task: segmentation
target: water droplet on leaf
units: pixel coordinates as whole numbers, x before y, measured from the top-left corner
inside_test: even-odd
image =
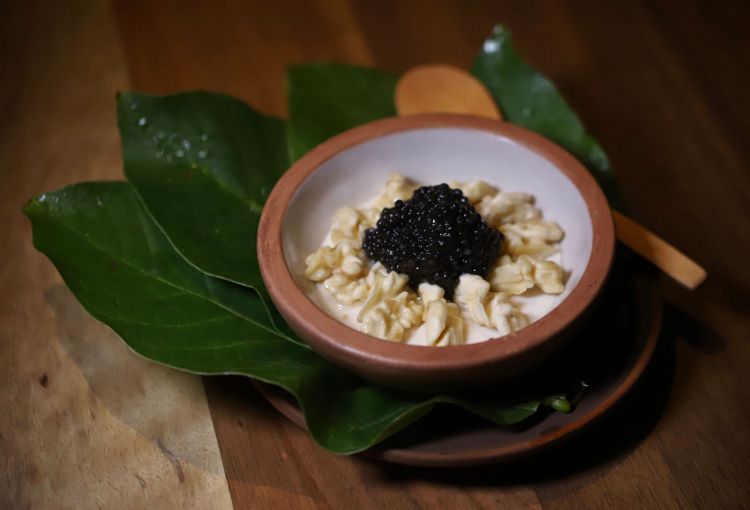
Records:
[[[493,39],[489,39],[484,42],[483,48],[484,52],[489,53],[493,53],[497,52],[500,48],[500,43],[497,41]]]

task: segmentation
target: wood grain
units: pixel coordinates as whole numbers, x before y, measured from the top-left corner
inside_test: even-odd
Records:
[[[114,91],[128,86],[127,71],[108,5],[100,2],[33,3],[13,4],[10,17],[0,20],[1,78],[0,101],[4,121],[0,127],[0,219],[0,285],[4,291],[0,300],[0,403],[0,509],[42,508],[231,508],[232,504],[201,379],[153,364],[135,356],[110,329],[91,318],[66,288],[51,263],[32,247],[30,224],[20,211],[24,202],[34,195],[82,180],[120,178],[120,150],[114,115]]]
[[[204,87],[234,94],[268,113],[284,115],[284,65],[321,59],[373,65],[396,73],[429,61],[467,67],[495,21],[510,26],[520,52],[553,79],[611,156],[631,217],[690,255],[708,270],[710,278],[693,294],[665,279],[661,287],[668,301],[661,362],[621,411],[579,444],[524,466],[451,473],[383,466],[362,459],[336,457],[315,446],[304,433],[275,414],[242,379],[209,379],[205,384],[235,508],[728,508],[750,507],[750,268],[750,131],[749,4],[740,0],[679,2],[672,0],[597,2],[577,0],[510,2],[484,1],[259,1],[114,1],[113,10],[127,74],[112,49],[111,19],[84,15],[95,3],[66,8],[14,8],[3,20],[3,41],[25,41],[23,53],[11,45],[0,45],[3,69],[21,70],[3,74],[0,102],[5,122],[0,125],[2,188],[2,331],[3,389],[3,402],[14,409],[15,428],[0,427],[2,454],[24,428],[39,434],[32,405],[43,391],[41,367],[56,367],[62,358],[51,349],[32,350],[52,335],[54,325],[43,292],[56,282],[48,263],[31,249],[27,224],[15,211],[28,196],[78,179],[114,177],[117,154],[110,100],[96,87],[120,87],[129,74],[131,87],[152,93]],[[11,497],[41,490],[27,485],[36,475],[22,456],[1,456],[2,487],[11,487]],[[65,392],[80,399],[84,386],[66,380]],[[19,35],[41,19],[57,19],[28,36]],[[37,364],[21,365],[20,358],[30,351],[41,353]],[[61,428],[59,437],[44,444],[61,445],[69,429]],[[66,41],[85,51],[64,53]],[[59,392],[58,380],[48,377],[47,386]],[[56,102],[43,101],[49,94],[62,98]]]

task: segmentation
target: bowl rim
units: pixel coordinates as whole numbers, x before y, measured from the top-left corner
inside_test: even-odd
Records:
[[[466,115],[440,113],[388,118],[372,122],[350,129],[323,142],[296,161],[274,186],[262,211],[257,234],[257,252],[261,275],[271,298],[283,316],[310,347],[331,360],[350,365],[376,364],[389,369],[459,370],[475,368],[503,358],[513,357],[538,346],[566,330],[589,306],[599,294],[606,280],[614,259],[615,237],[612,216],[606,197],[592,176],[577,159],[553,142],[532,131],[510,123]],[[406,131],[443,128],[472,130],[506,137],[545,158],[575,186],[586,204],[592,227],[592,250],[587,264],[575,288],[553,309],[538,320],[516,332],[477,343],[439,347],[412,345],[378,339],[345,325],[318,307],[296,282],[288,266],[283,248],[283,223],[289,203],[305,181],[324,163],[343,151],[374,139]]]

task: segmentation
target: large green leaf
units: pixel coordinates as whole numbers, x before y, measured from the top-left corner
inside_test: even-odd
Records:
[[[262,115],[238,100],[218,94],[203,92],[190,92],[163,97],[132,93],[119,93],[117,103],[118,120],[122,142],[125,174],[136,189],[150,212],[181,254],[204,272],[259,289],[263,288],[257,263],[256,236],[258,222],[262,207],[273,186],[287,166],[285,128],[283,121]]]
[[[78,184],[34,199],[24,208],[32,223],[35,246],[50,258],[73,293],[91,314],[114,329],[136,352],[154,361],[176,368],[202,374],[242,374],[282,387],[296,397],[304,412],[311,434],[323,447],[338,453],[353,453],[370,447],[424,415],[438,402],[456,404],[500,424],[516,423],[535,413],[540,405],[538,399],[518,402],[508,399],[469,400],[446,396],[427,398],[404,394],[366,383],[336,368],[305,346],[290,341],[275,328],[257,294],[249,289],[204,274],[183,259],[148,214],[130,184],[110,182]]]
[[[496,26],[477,57],[472,71],[489,89],[507,121],[526,127],[554,141],[572,153],[591,171],[613,206],[623,207],[607,154],[586,131],[582,123],[551,81],[528,64],[514,49],[509,31],[501,26]]]
[[[397,78],[373,69],[333,63],[313,63],[289,67],[287,75],[287,92],[289,112],[289,121],[288,130],[290,159],[295,160],[314,147],[336,134],[364,123],[382,118],[396,115],[393,97]]]
[[[33,223],[35,245],[50,257],[75,295],[94,316],[113,327],[135,351],[159,363],[202,374],[242,374],[280,386],[298,398],[312,435],[322,446],[338,453],[352,453],[368,448],[427,413],[437,402],[455,404],[502,425],[516,423],[535,413],[542,402],[565,402],[554,397],[518,400],[505,393],[469,399],[450,396],[422,398],[381,388],[361,381],[331,365],[299,341],[262,301],[266,298],[256,261],[255,238],[260,210],[269,191],[287,165],[287,153],[294,159],[329,137],[359,124],[395,114],[393,103],[394,78],[377,71],[335,64],[310,64],[290,68],[288,82],[289,106],[288,149],[283,122],[261,115],[239,101],[224,96],[199,92],[160,97],[124,93],[118,97],[118,116],[122,136],[126,174],[138,192],[125,183],[88,183],[40,196],[25,208]],[[607,158],[551,84],[514,54],[506,33],[499,29],[487,43],[474,69],[491,89],[508,119],[549,136],[581,158],[595,174],[613,201],[616,196]],[[531,394],[548,395],[546,389],[534,388]],[[253,287],[255,291],[231,283]]]

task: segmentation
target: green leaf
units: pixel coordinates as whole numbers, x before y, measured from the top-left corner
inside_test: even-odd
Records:
[[[501,26],[496,26],[475,61],[472,71],[489,89],[507,121],[523,126],[556,142],[577,157],[591,172],[607,196],[612,206],[622,209],[622,202],[618,192],[615,177],[606,153],[586,131],[581,121],[558,91],[553,83],[523,60],[513,47],[509,30]]]
[[[112,327],[134,351],[151,360],[176,368],[202,374],[242,374],[282,387],[296,397],[305,415],[311,434],[320,445],[336,453],[349,454],[369,448],[429,412],[435,404],[442,402],[458,405],[501,424],[516,423],[535,413],[540,403],[534,400],[517,403],[476,401],[444,396],[427,398],[395,392],[362,381],[328,363],[307,347],[290,341],[274,327],[257,293],[243,287],[204,274],[182,258],[149,215],[131,186],[125,183],[82,183],[43,195],[28,203],[24,210],[32,222],[35,246],[50,258],[75,296],[93,316]]]
[[[542,400],[544,404],[561,413],[567,414],[571,411],[572,407],[570,402],[565,396],[559,395],[555,395],[553,396],[546,397]]]
[[[285,129],[283,121],[262,115],[240,101],[223,95],[204,92],[189,92],[163,97],[132,93],[119,93],[117,103],[118,122],[122,141],[125,174],[136,189],[151,214],[181,254],[203,271],[262,291],[263,287],[257,263],[256,246],[257,227],[262,207],[273,186],[287,167]]]
[[[333,63],[314,63],[289,67],[287,73],[287,93],[289,112],[288,134],[290,159],[294,161],[311,149],[334,135],[362,124],[382,118],[396,115],[393,99],[396,82],[396,78],[385,73],[372,69]]]
[[[370,447],[428,413],[438,403],[457,405],[499,424],[513,424],[530,417],[543,405],[566,410],[568,401],[560,395],[520,401],[498,394],[477,399],[452,396],[421,397],[392,391],[362,381],[332,366],[299,341],[264,303],[265,294],[257,267],[255,237],[260,210],[270,189],[287,166],[287,153],[294,159],[333,135],[360,124],[395,114],[393,99],[395,79],[378,71],[334,64],[312,64],[290,68],[288,82],[289,105],[288,150],[283,122],[261,115],[239,101],[221,95],[199,92],[160,97],[124,93],[117,98],[126,174],[138,192],[125,183],[87,183],[38,197],[24,209],[33,222],[34,244],[52,260],[75,295],[94,316],[112,327],[136,352],[159,363],[201,374],[243,374],[287,389],[299,402],[313,437],[321,446],[338,453],[353,453]],[[513,52],[506,34],[501,29],[492,35],[474,70],[490,86],[507,118],[556,140],[588,164],[603,184],[612,177],[606,157],[548,81],[528,66]],[[254,291],[230,282],[253,287]]]
[[[90,313],[128,339],[132,347],[145,356],[169,364],[165,357],[178,348],[186,351],[181,367],[208,373],[230,371],[239,359],[224,360],[213,357],[214,337],[234,338],[240,336],[236,325],[241,324],[243,333],[249,332],[261,338],[279,336],[257,294],[245,288],[205,275],[186,262],[175,250],[144,209],[132,187],[125,183],[102,182],[80,184],[42,195],[29,203],[24,210],[32,221],[35,246],[53,261],[69,287]]]

